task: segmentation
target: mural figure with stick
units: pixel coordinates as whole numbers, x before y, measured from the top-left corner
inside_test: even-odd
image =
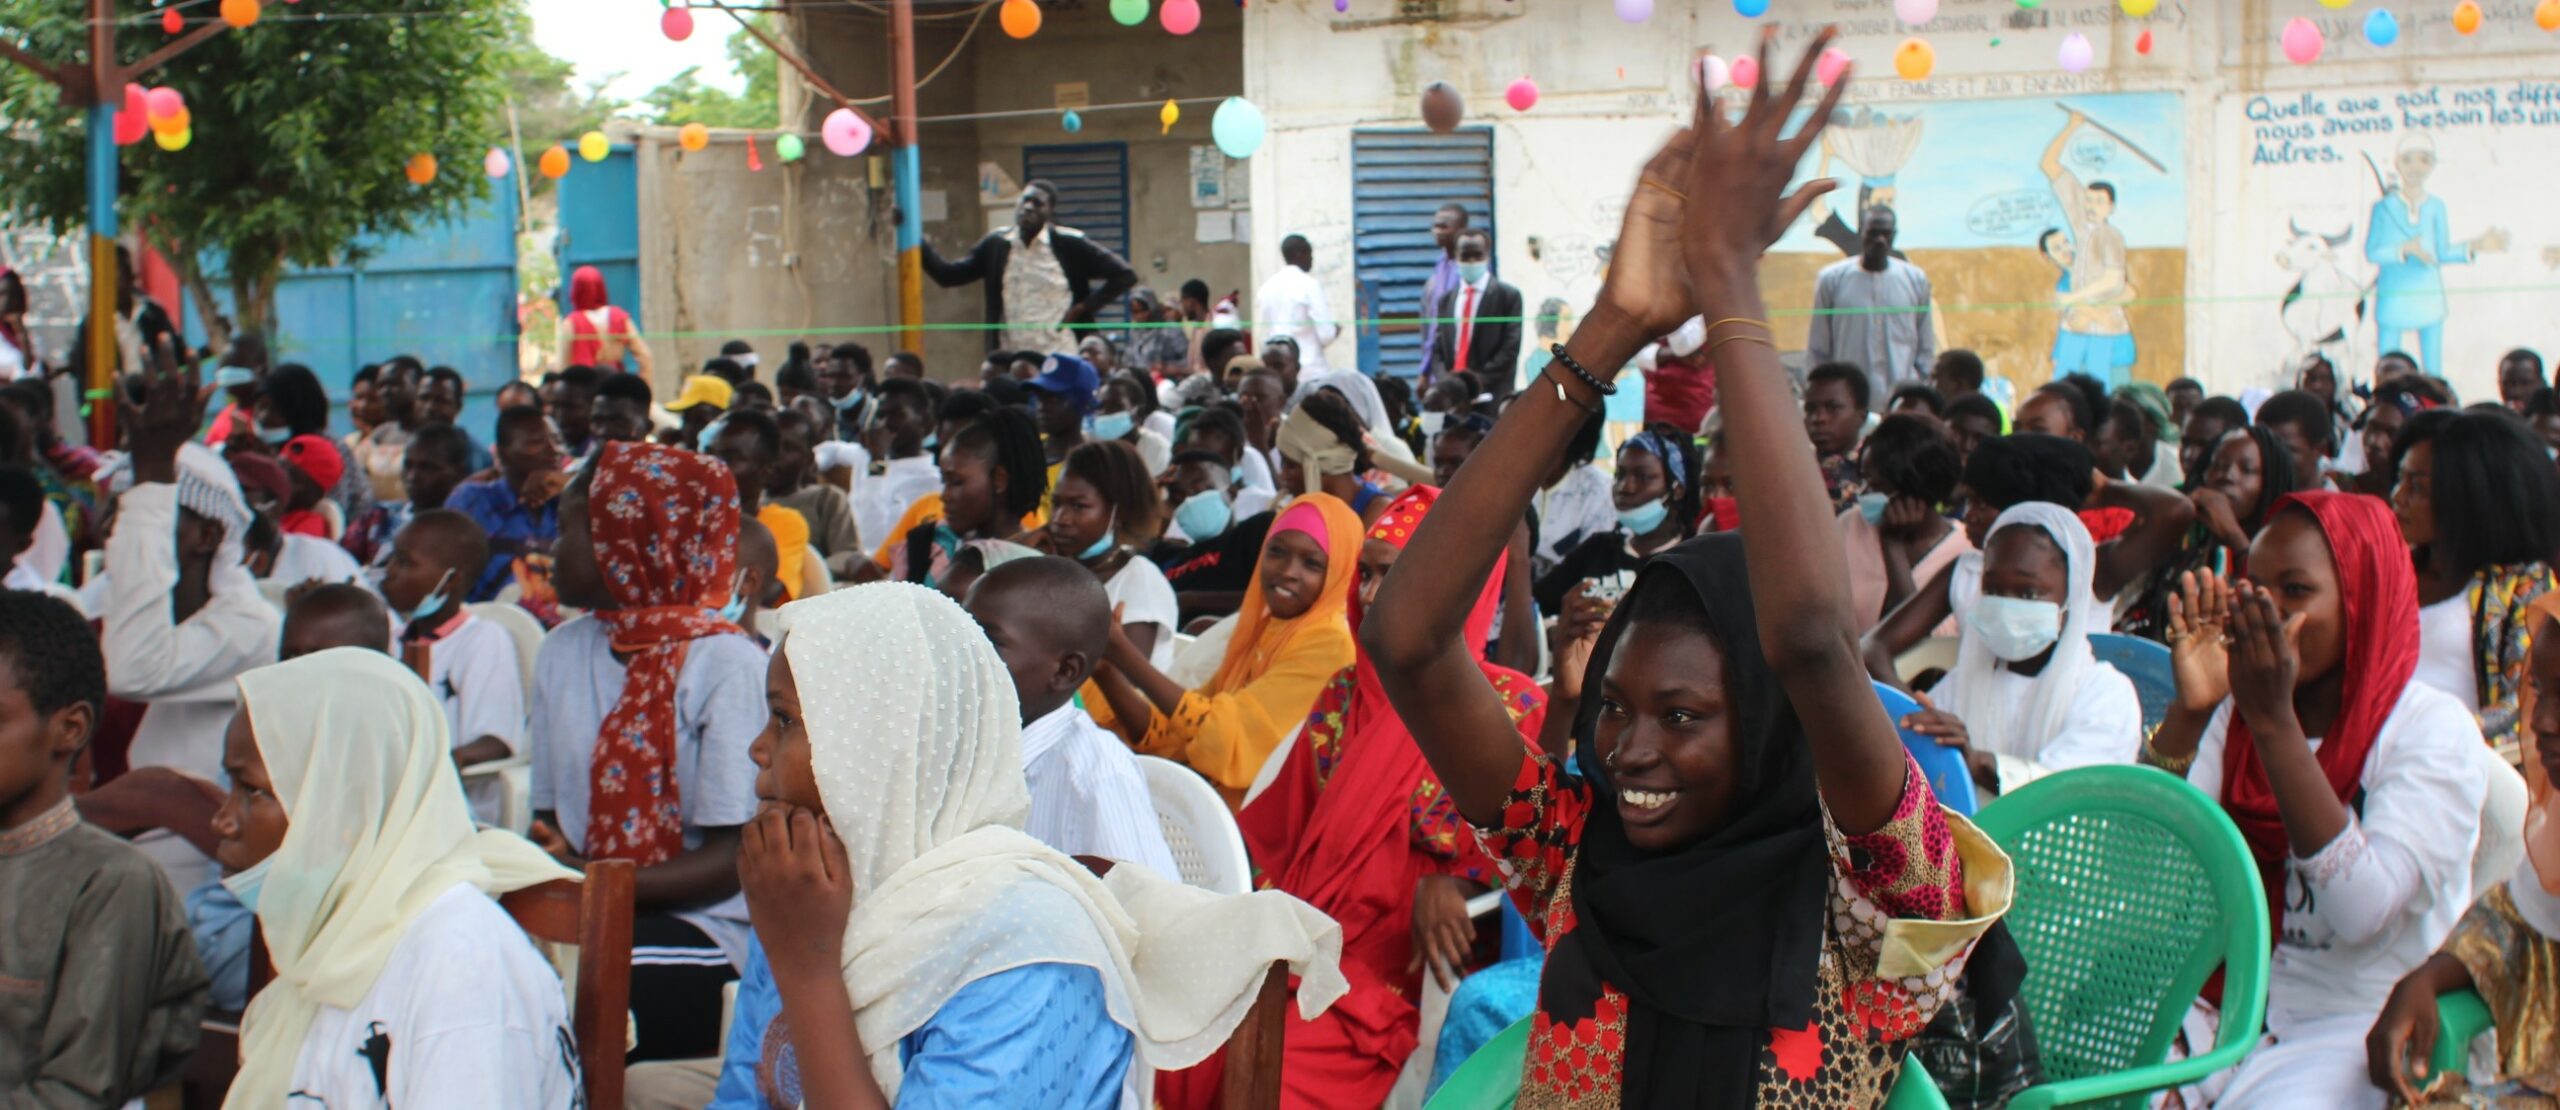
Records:
[[[2160,171],[2159,162],[2118,132],[2093,121],[2077,109],[2062,105],[2069,119],[2046,147],[2039,165],[2051,187],[2071,240],[2067,250],[2058,249],[2053,232],[2047,232],[2040,246],[2063,270],[2057,301],[2060,315],[2052,356],[2054,377],[2083,371],[2118,387],[2129,383],[2138,352],[2126,309],[2135,297],[2128,275],[2128,249],[2123,234],[2110,221],[2117,203],[2117,187],[2103,179],[2084,183],[2063,161],[2072,138],[2085,129],[2102,134]]]
[[[2472,240],[2451,241],[2447,211],[2441,198],[2428,194],[2426,184],[2438,162],[2434,141],[2426,132],[2412,132],[2400,139],[2394,161],[2397,181],[2374,205],[2367,225],[2365,255],[2378,268],[2374,295],[2378,350],[2401,346],[2406,333],[2416,332],[2424,372],[2442,375],[2442,327],[2448,312],[2441,267],[2450,264],[2470,262],[2479,254],[2505,251],[2507,232],[2494,226]]]

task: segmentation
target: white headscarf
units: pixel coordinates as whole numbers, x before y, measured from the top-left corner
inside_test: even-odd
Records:
[[[1139,867],[1115,867],[1107,880],[1020,831],[1030,805],[1020,754],[1019,710],[1009,674],[973,618],[937,590],[883,582],[813,597],[780,609],[784,655],[792,669],[810,736],[813,771],[832,824],[845,843],[857,893],[841,960],[874,1077],[893,1100],[903,1079],[898,1042],[928,1022],[961,987],[986,976],[1043,962],[1091,967],[1101,974],[1112,1020],[1134,1034],[1140,1061],[1157,1069],[1189,1067],[1216,1051],[1241,1020],[1272,961],[1286,959],[1301,977],[1299,1012],[1310,1019],[1348,989],[1339,969],[1340,929],[1329,917],[1278,891],[1226,897],[1168,882]]]
[[[1284,407],[1284,426],[1293,417],[1304,400],[1319,390],[1330,388],[1343,396],[1363,426],[1373,466],[1407,483],[1428,483],[1434,480],[1432,472],[1415,459],[1410,448],[1395,432],[1382,399],[1373,381],[1354,369],[1339,369],[1304,377]],[[1347,472],[1349,451],[1345,451],[1344,470],[1324,470],[1325,474]],[[1319,468],[1310,465],[1311,481]]]
[[[176,500],[179,506],[221,524],[225,535],[215,555],[208,590],[215,595],[244,592],[256,598],[257,582],[245,563],[245,538],[252,515],[234,472],[220,454],[198,443],[190,442],[181,446],[177,454]]]
[[[2089,645],[2090,632],[2104,630],[2107,613],[2093,594],[2095,543],[2076,513],[2051,503],[2024,502],[2002,512],[1986,535],[1985,549],[2002,530],[2018,524],[2043,530],[2062,551],[2066,561],[2067,594],[2060,633],[2050,660],[2034,680],[2030,696],[2015,706],[2002,695],[1994,676],[2002,663],[1970,628],[1971,609],[1981,596],[1983,552],[1969,552],[1958,558],[1962,566],[1952,582],[1970,586],[1951,593],[1961,632],[1957,665],[1944,684],[1938,705],[1964,722],[1974,749],[2034,762],[2045,743],[2066,731],[2076,691],[2097,662]]]
[[[437,697],[409,670],[382,652],[342,647],[244,673],[237,680],[264,764],[290,825],[271,860],[255,909],[276,976],[252,1001],[242,1021],[242,1065],[225,1098],[225,1107],[266,1108],[284,1105],[308,1026],[320,1005],[353,1008],[367,994],[412,920],[459,882],[496,894],[559,879],[579,879],[525,839],[499,829],[475,830],[451,753],[445,714]]]

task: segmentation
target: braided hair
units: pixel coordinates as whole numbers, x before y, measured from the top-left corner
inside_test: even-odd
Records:
[[[1022,517],[1038,509],[1048,490],[1047,460],[1040,432],[1029,414],[1013,406],[1000,406],[982,412],[954,436],[951,448],[970,452],[1007,476],[999,507],[1005,520]]]

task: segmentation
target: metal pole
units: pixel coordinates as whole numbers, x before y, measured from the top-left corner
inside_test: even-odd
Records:
[[[914,43],[913,0],[893,0],[890,28],[893,116],[892,178],[898,219],[896,235],[900,333],[899,345],[902,350],[922,349],[922,235],[919,134]]]
[[[116,112],[125,97],[114,50],[113,0],[90,0],[91,66],[94,77],[94,100],[88,110],[87,189],[89,212],[91,287],[85,396],[91,445],[102,450],[115,447],[116,381],[120,360],[116,334],[117,292],[125,280],[116,263],[118,153],[113,136]]]

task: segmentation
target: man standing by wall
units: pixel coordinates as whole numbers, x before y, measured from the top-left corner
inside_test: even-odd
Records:
[[[944,261],[928,239],[923,245],[923,266],[938,285],[948,287],[983,281],[988,324],[987,345],[990,350],[1028,350],[1048,354],[1073,354],[1077,343],[1068,326],[1093,323],[1096,314],[1137,284],[1137,274],[1123,258],[1079,232],[1050,222],[1058,195],[1051,183],[1035,179],[1026,185],[1017,205],[1017,224],[989,232],[961,260]]]
[[[1324,348],[1341,331],[1331,312],[1322,285],[1312,276],[1312,245],[1301,235],[1291,234],[1279,245],[1285,266],[1261,282],[1256,292],[1253,326],[1264,338],[1285,335],[1296,341],[1302,374],[1319,375],[1331,370]]]
[[[1492,237],[1486,230],[1469,228],[1459,233],[1456,240],[1456,279],[1434,304],[1432,316],[1451,322],[1439,330],[1435,344],[1428,351],[1432,378],[1458,369],[1472,372],[1484,381],[1498,399],[1513,392],[1522,338],[1522,297],[1516,288],[1492,276],[1489,264]]]
[[[1458,284],[1457,237],[1469,227],[1469,215],[1462,205],[1452,201],[1437,209],[1431,224],[1434,240],[1441,254],[1425,287],[1420,303],[1422,360],[1418,371],[1427,385],[1439,371],[1434,368],[1435,350],[1441,331],[1440,320],[1446,317],[1438,309],[1443,299]]]
[[[1870,378],[1870,396],[1886,396],[1901,381],[1926,379],[1935,354],[1929,279],[1923,269],[1892,255],[1898,225],[1892,209],[1876,206],[1864,212],[1861,229],[1861,255],[1826,266],[1818,275],[1806,352],[1809,364],[1844,361],[1859,365]]]

